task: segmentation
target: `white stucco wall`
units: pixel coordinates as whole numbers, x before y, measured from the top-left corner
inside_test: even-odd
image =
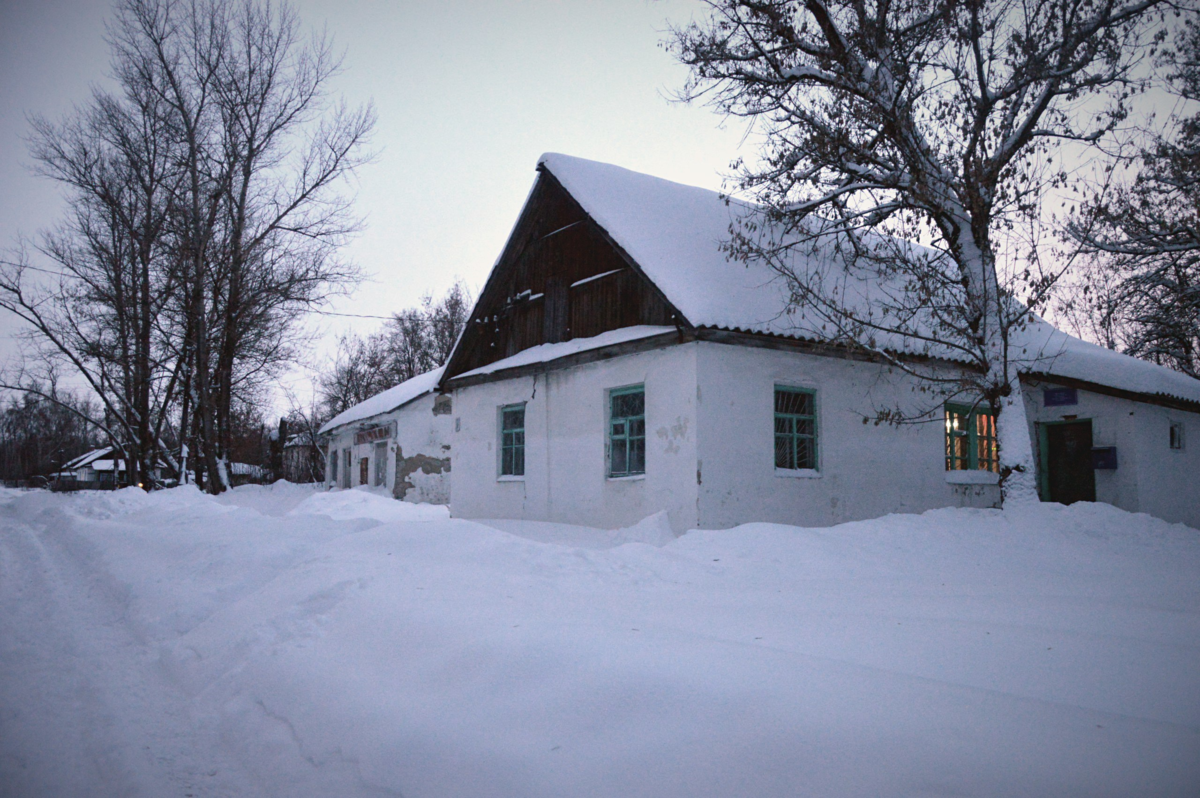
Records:
[[[433,413],[438,397],[431,392],[398,409],[332,431],[325,452],[336,451],[339,458],[338,479],[335,484],[328,461],[326,465],[327,486],[335,488],[343,486],[344,450],[351,449],[350,488],[360,485],[360,458],[370,458],[368,485],[373,485],[375,476],[375,442],[354,444],[355,436],[359,430],[395,422],[395,435],[387,439],[387,475],[383,483],[396,498],[415,503],[449,504],[450,498],[450,465],[452,414],[448,412]]]
[[[1088,420],[1092,421],[1093,447],[1116,447],[1118,467],[1114,470],[1095,470],[1096,499],[1133,512],[1145,512],[1169,521],[1186,523],[1200,529],[1200,439],[1200,415],[1078,389],[1076,405],[1045,407],[1043,388],[1056,386],[1048,381],[1027,386],[1025,397],[1030,423],[1049,423],[1067,420]],[[1184,423],[1184,450],[1171,450],[1169,443],[1169,430],[1171,421]]]
[[[995,485],[949,485],[944,463],[944,429],[939,412],[933,422],[902,425],[863,423],[863,416],[873,417],[880,408],[900,409],[912,415],[928,407],[930,395],[918,392],[915,378],[869,363],[784,351],[700,342],[697,370],[701,386],[698,441],[701,462],[700,525],[705,528],[723,528],[753,520],[821,527],[896,512],[918,512],[941,506],[993,506],[999,495]],[[774,390],[777,385],[815,390],[819,469],[803,472],[777,471],[774,466]]]
[[[678,532],[697,526],[695,346],[690,343],[529,376],[459,388],[454,393],[456,428],[452,441],[455,458],[452,474],[452,515],[469,518],[520,518],[558,521],[605,528],[625,527],[665,508],[673,528]],[[645,385],[646,439],[646,475],[614,479],[607,477],[606,437],[609,390],[638,384]],[[525,477],[499,477],[500,407],[525,401]]]
[[[1000,496],[996,484],[955,484],[964,472],[946,472],[944,428],[939,406],[930,422],[902,425],[862,423],[884,407],[914,414],[936,401],[915,378],[875,364],[787,351],[703,342],[695,342],[524,377],[456,389],[452,513],[459,517],[549,520],[610,528],[625,526],[665,509],[676,533],[691,528],[724,528],[756,520],[819,527],[896,512],[917,512],[944,506],[995,507]],[[1035,451],[1037,447],[1036,424],[1073,417],[1092,420],[1094,446],[1117,446],[1119,469],[1096,471],[1097,500],[1200,527],[1200,415],[1080,390],[1078,406],[1044,408],[1041,385],[1027,386],[1025,396]],[[816,392],[819,468],[812,472],[778,472],[774,467],[774,386],[806,388]],[[644,478],[607,479],[607,402],[610,389],[642,383],[646,391],[647,460]],[[526,402],[526,474],[518,479],[499,477],[499,408]],[[1169,449],[1169,422],[1184,422],[1185,450]],[[989,479],[990,475],[971,471],[968,476]]]

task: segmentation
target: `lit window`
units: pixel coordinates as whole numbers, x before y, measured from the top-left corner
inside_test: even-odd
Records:
[[[610,425],[609,440],[610,446],[609,477],[617,477],[645,474],[645,406],[644,385],[610,391]]]
[[[945,409],[946,459],[946,470],[985,470],[999,473],[995,415],[983,410],[967,406],[946,404]]]
[[[813,391],[776,386],[774,397],[775,467],[779,469],[797,470],[802,469],[817,469],[817,445],[815,395]]]
[[[501,465],[500,472],[502,476],[523,476],[525,465],[525,404],[518,404],[501,407]]]
[[[1182,422],[1170,422],[1169,440],[1171,450],[1183,451],[1184,447],[1184,426]]]

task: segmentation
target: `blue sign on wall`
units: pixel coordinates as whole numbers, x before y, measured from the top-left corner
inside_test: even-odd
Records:
[[[1045,388],[1043,392],[1045,407],[1058,406],[1066,406],[1078,404],[1078,398],[1076,388],[1054,387],[1056,388]]]
[[[1092,450],[1092,467],[1096,470],[1113,470],[1117,469],[1117,451],[1116,447],[1094,447]]]

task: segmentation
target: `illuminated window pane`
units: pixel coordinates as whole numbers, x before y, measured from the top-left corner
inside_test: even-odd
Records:
[[[998,472],[998,451],[995,416],[977,407],[946,405],[945,410],[946,457],[946,470],[983,470]]]

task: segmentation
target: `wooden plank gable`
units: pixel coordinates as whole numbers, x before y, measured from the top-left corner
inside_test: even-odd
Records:
[[[668,325],[687,326],[687,322],[612,238],[592,219],[549,172],[543,168],[503,251],[485,286],[443,376],[443,381],[538,345],[594,336],[604,332],[636,325]]]

